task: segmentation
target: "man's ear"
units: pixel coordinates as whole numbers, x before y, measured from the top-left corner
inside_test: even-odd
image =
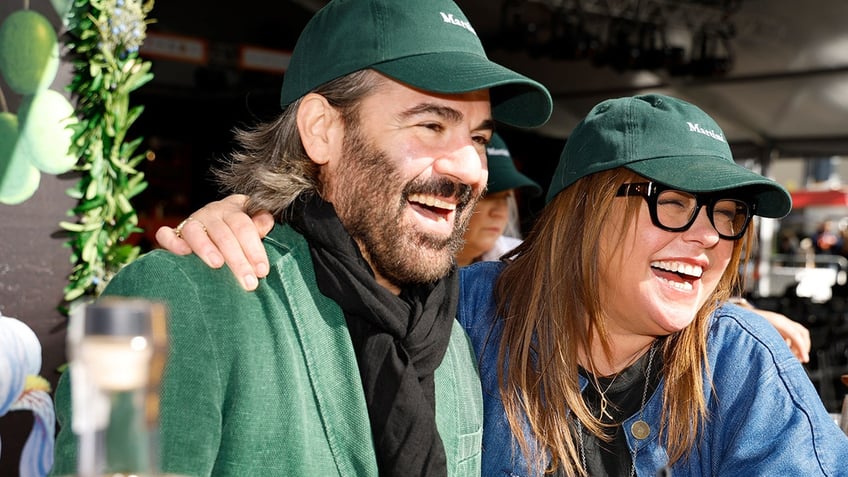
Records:
[[[303,146],[307,154],[315,164],[323,165],[327,163],[339,149],[337,149],[343,138],[343,124],[339,112],[331,106],[324,96],[310,92],[302,99],[297,111],[297,125]]]

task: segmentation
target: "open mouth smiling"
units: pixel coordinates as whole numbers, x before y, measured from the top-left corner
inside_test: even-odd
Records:
[[[660,280],[674,288],[685,291],[691,291],[693,288],[693,283],[701,278],[703,274],[703,268],[698,265],[694,265],[676,261],[655,261],[650,264],[652,269]]]
[[[416,193],[408,195],[408,200],[412,205],[424,210],[428,211],[430,216],[439,221],[447,221],[452,213],[456,210],[457,204],[453,203],[432,195]]]

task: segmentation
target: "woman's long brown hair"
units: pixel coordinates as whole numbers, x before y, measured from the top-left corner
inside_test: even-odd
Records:
[[[609,341],[599,291],[601,269],[599,243],[615,200],[626,200],[626,211],[621,230],[625,229],[641,209],[642,197],[615,199],[616,192],[622,183],[644,179],[625,169],[615,169],[586,176],[558,194],[538,217],[532,231],[511,257],[496,285],[498,315],[504,319],[504,331],[499,347],[498,363],[500,390],[511,429],[523,452],[535,469],[543,469],[548,458],[548,473],[562,467],[567,475],[585,475],[576,444],[576,418],[591,432],[607,440],[603,424],[590,412],[581,396],[578,378],[578,349],[591,350],[596,336],[608,357],[614,344]],[[665,444],[671,464],[687,456],[696,444],[699,433],[708,418],[703,376],[707,369],[706,343],[710,316],[718,304],[730,297],[740,284],[738,272],[743,250],[749,250],[753,235],[750,230],[735,243],[731,260],[716,289],[689,326],[663,340],[663,378],[665,382],[660,437]],[[528,442],[522,430],[525,422],[531,427],[536,443]],[[583,363],[587,369],[594,369],[594,363]]]

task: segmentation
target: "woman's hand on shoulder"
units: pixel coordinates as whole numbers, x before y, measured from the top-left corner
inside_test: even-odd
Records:
[[[207,204],[175,227],[162,226],[156,231],[156,240],[161,247],[175,254],[184,255],[195,253],[210,267],[219,268],[226,263],[244,289],[250,291],[258,287],[258,279],[266,276],[269,271],[268,259],[261,239],[269,233],[274,224],[273,216],[267,211],[259,212],[252,217],[243,212],[247,197],[243,195],[231,195],[223,199]]]
[[[795,356],[803,363],[808,363],[811,346],[811,340],[809,330],[801,324],[780,313],[756,308],[751,310],[762,316],[774,326],[786,342]]]
[[[811,339],[809,330],[801,324],[784,315],[777,312],[757,308],[745,299],[740,297],[732,297],[729,301],[734,304],[748,309],[758,314],[764,318],[776,329],[786,342],[793,354],[803,363],[809,363],[809,355],[811,348]]]

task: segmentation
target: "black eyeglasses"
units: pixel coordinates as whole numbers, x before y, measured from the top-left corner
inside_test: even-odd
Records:
[[[720,237],[727,240],[736,240],[743,236],[754,213],[754,205],[743,200],[728,198],[720,193],[701,193],[695,194],[673,189],[655,182],[624,183],[617,192],[616,196],[642,196],[647,202],[653,224],[659,228],[667,231],[680,232],[689,229],[696,219],[701,207],[706,205],[708,218]]]

